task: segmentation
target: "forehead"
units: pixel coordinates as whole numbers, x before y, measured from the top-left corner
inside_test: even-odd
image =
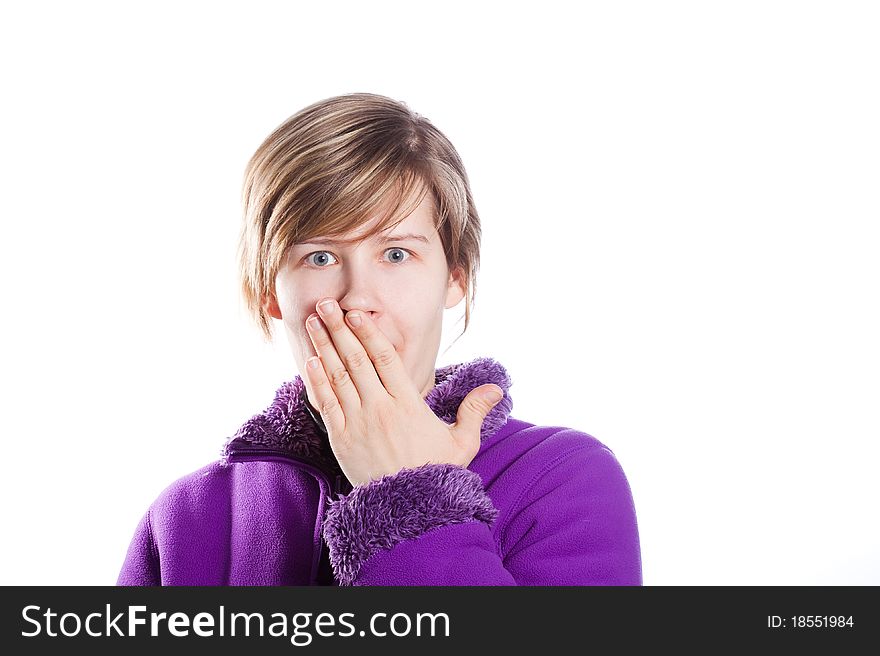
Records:
[[[369,238],[380,242],[399,235],[420,235],[426,237],[428,241],[433,242],[438,234],[434,221],[433,200],[431,193],[426,193],[420,202],[411,213],[402,220],[381,232]],[[363,241],[382,221],[384,217],[380,215],[376,215],[357,228],[337,236],[331,237],[313,237],[299,243],[318,244],[345,244]]]

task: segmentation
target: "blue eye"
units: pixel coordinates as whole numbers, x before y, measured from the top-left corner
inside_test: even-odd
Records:
[[[324,268],[328,257],[336,259],[332,254],[327,251],[317,251],[310,254],[304,258],[311,264],[315,265],[319,268]],[[312,260],[313,256],[321,256],[320,258],[321,264],[317,264],[316,260]]]
[[[405,261],[410,257],[411,253],[405,249],[395,247],[385,250],[386,254],[390,252],[398,255],[390,260],[396,263],[400,263]]]

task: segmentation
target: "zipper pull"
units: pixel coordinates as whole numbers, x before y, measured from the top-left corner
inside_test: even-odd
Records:
[[[334,496],[338,498],[340,496],[342,483],[341,478],[342,480],[342,475],[337,473],[335,480],[334,492]]]

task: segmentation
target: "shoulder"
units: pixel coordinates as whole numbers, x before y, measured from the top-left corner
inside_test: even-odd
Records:
[[[592,435],[581,430],[559,425],[539,425],[510,416],[508,420],[482,447],[480,453],[490,457],[504,454],[506,460],[514,459],[544,462],[572,455],[576,453],[598,455],[603,452],[613,457],[613,451],[604,443]]]
[[[311,476],[291,461],[267,459],[228,462],[218,459],[173,481],[159,493],[148,511],[154,518],[174,516],[178,519],[227,512],[234,506],[238,508],[260,503],[267,504],[289,492],[302,493],[304,484],[310,489],[317,486],[309,484]]]
[[[228,487],[229,470],[220,459],[178,478],[163,488],[150,506],[150,512],[153,514],[166,512],[170,509],[179,507],[188,503],[200,503],[207,497],[214,495],[221,489]]]
[[[551,493],[584,497],[593,497],[597,495],[616,495],[628,503],[631,491],[623,470],[611,448],[591,434],[566,426],[536,424],[510,417],[505,425],[484,444],[471,466],[483,479],[488,491],[498,503],[513,511],[522,504]]]

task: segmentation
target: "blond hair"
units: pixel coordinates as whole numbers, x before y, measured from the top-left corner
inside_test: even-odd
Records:
[[[258,148],[246,167],[242,192],[243,218],[238,250],[241,289],[247,309],[260,328],[266,340],[272,342],[272,327],[266,301],[275,295],[274,282],[289,246],[316,237],[336,237],[362,226],[377,212],[388,212],[363,238],[368,238],[399,223],[417,207],[426,193],[432,193],[435,226],[439,232],[450,272],[460,269],[465,287],[465,332],[469,324],[479,260],[481,229],[464,166],[452,143],[425,118],[409,109],[406,104],[381,95],[366,93],[354,93],[324,99],[300,110],[275,129]],[[415,195],[416,200],[405,208],[404,202]]]

